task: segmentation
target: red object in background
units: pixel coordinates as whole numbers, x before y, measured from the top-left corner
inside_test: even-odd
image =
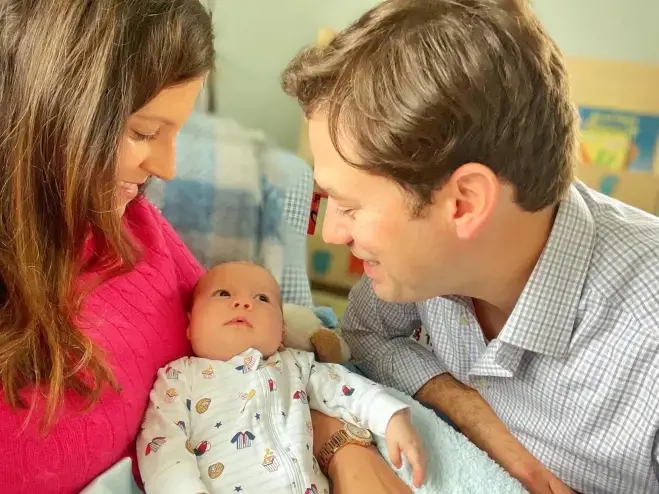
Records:
[[[325,193],[314,191],[312,199],[307,235],[314,235],[317,222],[318,213],[319,211],[322,198],[326,198],[327,196]]]
[[[352,275],[358,275],[360,276],[364,274],[363,260],[356,258],[351,252],[350,255],[348,269],[348,273]]]

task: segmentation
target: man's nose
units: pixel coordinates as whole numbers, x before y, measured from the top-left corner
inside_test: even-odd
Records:
[[[175,142],[173,141],[168,145],[164,145],[154,149],[149,157],[142,163],[142,168],[152,175],[166,181],[173,179],[176,174],[176,149]]]
[[[247,299],[235,299],[233,302],[233,308],[237,309],[241,309],[249,311],[251,311],[253,307],[252,301]]]
[[[352,242],[353,238],[344,222],[345,220],[335,211],[328,208],[324,217],[322,229],[322,237],[324,242],[328,244],[342,245],[346,245]]]

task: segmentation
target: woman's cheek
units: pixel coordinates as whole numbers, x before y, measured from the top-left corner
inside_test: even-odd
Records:
[[[127,136],[124,136],[121,141],[118,151],[117,158],[117,169],[121,180],[122,173],[131,172],[137,169],[146,158],[147,153],[145,147],[149,144],[143,143],[138,143],[134,141]]]

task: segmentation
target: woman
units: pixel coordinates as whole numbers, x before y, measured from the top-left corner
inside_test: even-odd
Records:
[[[197,0],[4,0],[0,5],[0,179],[0,376],[3,394],[0,403],[0,493],[74,493],[132,451],[157,369],[170,361],[188,354],[186,306],[190,290],[203,270],[160,214],[140,196],[143,187],[151,175],[169,180],[174,174],[174,139],[189,114],[214,58],[210,19]],[[329,470],[337,492],[397,491],[405,489],[375,450],[350,445],[337,453]],[[316,448],[341,426],[333,419],[315,415]]]

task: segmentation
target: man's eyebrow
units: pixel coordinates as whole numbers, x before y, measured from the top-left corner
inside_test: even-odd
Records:
[[[316,189],[321,192],[327,195],[327,196],[331,196],[334,199],[344,200],[348,200],[349,199],[344,196],[340,194],[334,189],[330,187],[323,187],[316,183]]]
[[[175,127],[176,123],[166,118],[155,115],[145,114],[136,113],[134,116],[139,119],[153,121],[161,123],[166,125]]]

